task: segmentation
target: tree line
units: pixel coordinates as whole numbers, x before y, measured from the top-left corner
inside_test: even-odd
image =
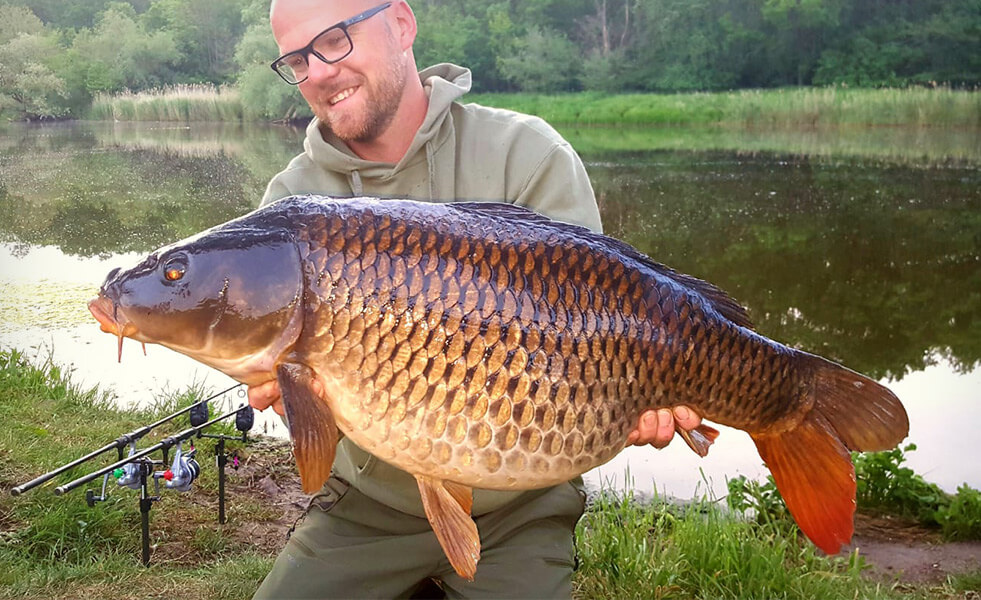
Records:
[[[981,3],[976,0],[523,0],[418,0],[411,2],[419,23],[416,57],[420,67],[449,60],[474,70],[474,90],[482,92],[515,91],[547,93],[588,90],[607,93],[704,91],[810,85],[887,86],[932,85],[974,87],[981,83]],[[235,86],[249,112],[273,118],[289,117],[303,106],[295,90],[279,82],[266,64],[279,53],[268,26],[268,0],[8,0],[0,6],[0,111],[8,118],[81,117],[94,95],[198,83]]]

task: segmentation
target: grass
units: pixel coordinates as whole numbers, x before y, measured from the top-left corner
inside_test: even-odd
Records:
[[[16,350],[0,349],[0,406],[5,418],[0,434],[0,546],[0,598],[206,598],[219,600],[250,597],[271,566],[278,547],[256,545],[253,526],[281,518],[281,513],[245,492],[228,495],[230,523],[219,527],[215,522],[216,472],[205,463],[211,450],[207,440],[200,440],[198,454],[204,468],[193,493],[178,497],[167,492],[151,511],[151,538],[155,548],[149,569],[139,563],[139,517],[135,493],[117,489],[106,503],[88,509],[79,490],[59,499],[45,487],[14,498],[6,490],[160,416],[199,399],[203,392],[196,390],[161,400],[155,407],[139,410],[117,410],[108,394],[73,386],[70,375],[49,362],[29,362]],[[731,510],[707,499],[681,506],[657,501],[645,504],[606,492],[593,501],[577,528],[577,547],[581,563],[575,577],[576,598],[865,598],[872,599],[965,597],[981,583],[981,572],[968,573],[931,588],[898,587],[863,578],[861,556],[824,558],[800,536],[792,522],[780,513],[781,503],[763,485],[743,483],[742,504]],[[154,434],[154,440],[182,429],[183,425]],[[289,459],[285,452],[276,463],[277,469]],[[281,467],[296,479],[292,467]]]
[[[780,128],[860,126],[916,126],[981,128],[981,91],[943,88],[863,89],[801,87],[761,90],[743,90],[719,93],[655,94],[627,94],[609,95],[592,92],[554,95],[512,94],[477,94],[466,97],[470,101],[537,115],[554,124],[621,125],[695,125],[718,124],[742,127]]]
[[[100,93],[93,100],[88,117],[93,120],[126,121],[176,121],[180,122],[223,121],[243,121],[243,110],[237,91],[233,88],[204,85],[180,85],[165,88],[117,94]]]
[[[728,511],[716,503],[704,500],[680,506],[657,502],[641,505],[629,495],[619,496],[604,492],[591,506],[578,526],[579,550],[582,567],[577,575],[578,596],[586,598],[740,598],[900,598],[894,590],[861,576],[863,562],[860,556],[821,557],[811,544],[803,542],[791,520],[767,519],[758,523],[739,511]]]
[[[16,350],[0,349],[0,408],[4,415],[4,427],[0,428],[0,542],[0,598],[76,598],[85,596],[123,598],[240,598],[250,596],[272,564],[272,555],[258,553],[248,544],[233,542],[216,523],[215,499],[217,490],[216,471],[207,467],[214,450],[211,440],[197,440],[199,461],[205,467],[195,483],[196,492],[184,500],[167,491],[151,510],[151,542],[155,545],[151,568],[141,566],[138,495],[128,490],[114,490],[107,501],[91,509],[85,504],[81,488],[59,498],[51,494],[51,486],[66,482],[104,464],[96,460],[16,498],[7,493],[10,488],[106,444],[120,435],[202,398],[200,389],[164,398],[148,409],[117,410],[110,395],[94,390],[83,390],[72,384],[70,374],[50,362],[30,363]],[[280,514],[250,497],[228,497],[228,513],[260,521],[276,519]],[[186,422],[152,434],[140,447],[187,427]],[[98,490],[101,478],[88,486]],[[110,451],[104,463],[116,457]]]

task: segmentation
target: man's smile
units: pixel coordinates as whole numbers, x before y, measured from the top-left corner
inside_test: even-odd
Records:
[[[344,90],[333,96],[328,99],[328,103],[332,106],[345,99],[349,97],[356,91],[357,87],[352,87]]]

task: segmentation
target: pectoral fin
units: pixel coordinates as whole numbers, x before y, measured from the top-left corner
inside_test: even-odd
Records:
[[[476,572],[476,566],[480,556],[480,542],[478,530],[470,514],[472,502],[472,489],[466,486],[428,477],[416,475],[416,477],[426,514],[439,542],[455,571],[463,578],[472,581]]]
[[[696,428],[692,430],[686,430],[676,426],[676,432],[680,435],[693,451],[702,457],[707,456],[710,447],[721,432],[705,424],[701,424]]]
[[[293,443],[294,454],[301,479],[302,488],[305,493],[314,493],[322,487],[329,476],[335,456],[339,435],[335,420],[326,400],[318,390],[322,391],[313,371],[305,365],[293,363],[283,363],[277,367],[277,376],[286,417]]]

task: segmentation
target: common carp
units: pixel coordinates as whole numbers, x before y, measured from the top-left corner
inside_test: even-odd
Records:
[[[318,491],[329,475],[339,435],[348,435],[359,446],[415,476],[430,524],[456,572],[473,579],[481,545],[471,514],[472,488],[532,489],[564,482],[618,455],[644,409],[688,405],[709,420],[749,432],[794,518],[808,538],[827,553],[837,553],[852,535],[856,483],[849,452],[894,448],[908,433],[908,417],[896,395],[874,381],[822,358],[786,346],[755,333],[745,310],[716,286],[658,264],[626,243],[507,204],[483,203],[433,204],[399,200],[344,199],[304,196],[285,199],[153,253],[132,269],[111,271],[89,308],[104,330],[122,338],[163,344],[251,385],[278,380],[304,491]],[[705,425],[686,439],[702,455],[717,432]]]

